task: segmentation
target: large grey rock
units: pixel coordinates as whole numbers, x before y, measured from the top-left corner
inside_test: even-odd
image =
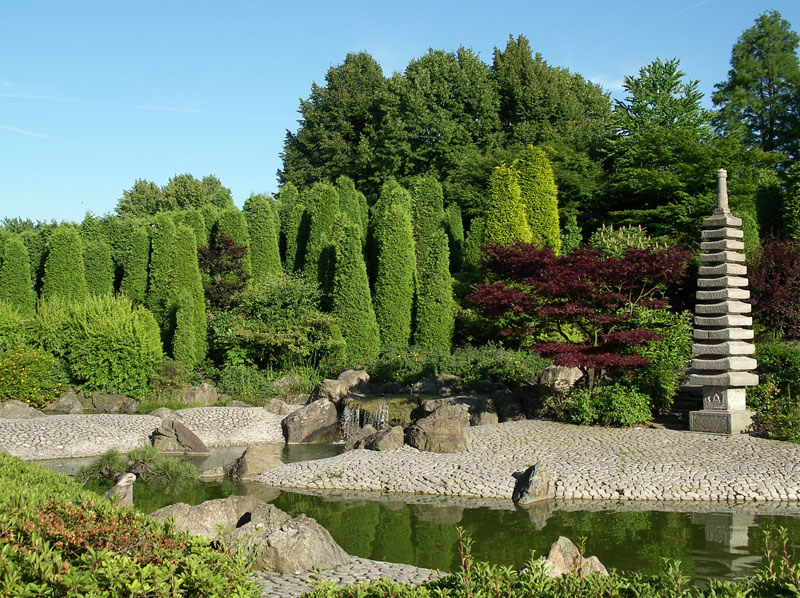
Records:
[[[152,438],[153,446],[161,452],[166,453],[178,453],[202,455],[206,455],[210,453],[209,449],[201,439],[178,418],[171,418],[168,416],[162,420],[162,424],[154,432]]]
[[[412,393],[420,395],[438,395],[447,396],[452,394],[452,389],[460,383],[460,378],[454,375],[444,374],[423,379],[415,383],[412,387]]]
[[[335,405],[329,400],[322,398],[294,411],[284,418],[281,423],[284,437],[287,443],[315,443],[330,442],[339,438],[339,425],[337,411]]]
[[[0,418],[5,419],[28,419],[42,417],[46,415],[43,412],[31,407],[27,404],[21,401],[13,399],[8,400],[0,403]]]
[[[494,392],[491,398],[492,402],[495,406],[497,415],[500,422],[527,420],[525,411],[522,403],[518,397],[508,390],[503,390]]]
[[[406,443],[422,451],[442,453],[459,452],[467,450],[462,424],[458,420],[428,417],[419,420],[414,424],[406,429],[405,436]]]
[[[402,426],[394,426],[384,430],[378,431],[356,444],[356,448],[364,448],[369,450],[382,451],[387,451],[397,449],[402,447],[404,443],[404,432]]]
[[[63,414],[78,414],[83,413],[83,406],[80,400],[76,394],[69,391],[57,399],[47,407],[47,410],[54,413]]]
[[[439,407],[428,417],[440,419],[452,419],[458,421],[464,427],[470,427],[471,419],[469,406],[463,403],[454,403],[452,404],[446,404]]]
[[[346,381],[325,379],[318,383],[311,394],[310,401],[315,402],[321,400],[327,400],[333,402],[338,402],[349,393],[349,387]]]
[[[90,404],[89,408],[97,412],[108,413],[120,413],[131,414],[136,413],[138,406],[137,401],[125,395],[117,394],[93,393],[88,399]]]
[[[345,442],[345,450],[351,450],[355,448],[363,448],[363,444],[362,441],[369,437],[373,436],[377,431],[375,427],[370,424],[368,424],[358,429],[353,433],[348,436]]]
[[[136,480],[136,474],[126,472],[121,474],[116,478],[114,486],[104,493],[103,497],[110,498],[113,496],[118,496],[118,506],[129,506],[133,505],[133,485]]]
[[[289,414],[290,410],[288,406],[285,402],[281,400],[276,398],[271,400],[265,404],[264,409],[269,412],[278,415],[284,416]]]
[[[253,512],[260,503],[256,497],[246,496],[234,496],[223,499],[208,500],[194,507],[184,503],[178,503],[159,509],[150,515],[160,523],[174,517],[173,525],[176,531],[182,531],[193,535],[200,536],[210,541],[218,539],[220,525],[224,534],[234,530],[242,519],[250,521]]]
[[[197,405],[205,407],[214,404],[219,398],[217,390],[214,386],[208,383],[204,383],[198,386],[189,386],[182,389],[181,396],[181,401],[186,404]]]
[[[363,370],[351,370],[344,370],[337,378],[339,381],[345,383],[348,388],[348,392],[366,392],[370,378],[367,372]]]
[[[149,415],[155,416],[161,418],[162,421],[169,420],[173,420],[179,417],[177,411],[165,407],[161,407],[152,411]]]
[[[515,474],[516,481],[512,496],[512,501],[523,506],[542,500],[551,499],[555,497],[555,482],[547,472],[543,466],[539,464],[534,464],[526,469],[526,471],[520,474]]]
[[[564,392],[568,391],[584,375],[578,367],[570,367],[551,365],[546,368],[537,374],[535,382],[554,388],[559,391]]]
[[[582,558],[578,549],[568,538],[561,536],[552,544],[545,563],[545,571],[546,575],[553,578],[561,576],[571,572],[579,572],[584,576],[596,574],[608,576],[608,572],[596,556]]]
[[[282,465],[281,456],[281,449],[272,445],[251,445],[244,451],[242,455],[224,468],[225,475],[234,479],[249,480],[253,479],[261,473]]]

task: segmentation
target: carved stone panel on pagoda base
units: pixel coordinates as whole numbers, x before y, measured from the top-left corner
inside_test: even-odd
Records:
[[[758,413],[747,410],[735,410],[721,411],[704,409],[704,410],[690,412],[690,431],[729,435],[747,433],[752,433],[758,430]]]

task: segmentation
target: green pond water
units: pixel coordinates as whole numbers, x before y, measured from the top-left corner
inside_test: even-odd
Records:
[[[294,516],[304,513],[318,521],[348,553],[361,557],[409,564],[454,572],[459,566],[458,526],[473,539],[473,556],[477,559],[518,568],[525,566],[533,549],[538,556],[544,554],[560,534],[578,543],[585,538],[584,554],[597,556],[607,567],[649,573],[659,572],[664,557],[680,560],[682,572],[697,579],[744,577],[762,565],[765,530],[775,534],[780,526],[787,530],[789,551],[800,559],[800,506],[759,504],[609,503],[594,501],[551,501],[530,509],[514,508],[510,501],[436,499],[419,495],[395,496],[377,494],[333,493],[308,494],[278,490],[253,483],[222,482],[200,482],[174,492],[157,485],[137,483],[134,488],[134,505],[145,513],[175,502],[197,504],[208,499],[253,492]],[[342,450],[340,445],[326,446],[291,446],[283,455],[286,462],[333,456]],[[230,448],[230,454],[241,454],[241,448]],[[231,461],[227,454],[215,458]]]

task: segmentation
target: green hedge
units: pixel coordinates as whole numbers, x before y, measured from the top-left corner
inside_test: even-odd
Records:
[[[521,197],[520,189],[515,171],[504,164],[494,169],[490,178],[484,221],[485,225],[483,237],[483,242],[487,244],[494,243],[505,245],[512,245],[518,242],[531,242],[532,234],[527,219],[525,205]]]
[[[88,293],[87,285],[85,277],[82,242],[76,228],[69,225],[62,225],[53,232],[47,244],[47,254],[44,265],[44,274],[42,288],[42,299],[57,297],[68,300],[80,300],[86,297]]]
[[[29,255],[27,249],[19,236],[11,234],[5,241],[0,262],[0,300],[12,305],[24,316],[33,316],[35,309],[36,298],[31,279]]]

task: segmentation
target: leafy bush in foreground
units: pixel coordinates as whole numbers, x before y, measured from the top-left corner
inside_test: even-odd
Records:
[[[203,596],[225,598],[255,598],[259,595],[243,557],[227,555],[222,548],[214,548],[201,538],[175,532],[169,524],[161,524],[129,508],[120,508],[81,487],[68,477],[6,455],[0,454],[0,540],[0,595],[11,597],[38,596],[127,596],[145,598],[167,598]]]
[[[36,349],[20,345],[4,353],[0,352],[0,401],[11,399],[22,401],[35,408],[42,408],[58,395],[59,386],[53,373],[54,359],[48,354]]]
[[[800,403],[798,399],[800,392],[800,345],[781,341],[765,341],[757,344],[755,357],[758,362],[757,372],[760,378],[759,386],[747,388],[747,405],[758,412],[762,432],[774,439],[800,442]]]

